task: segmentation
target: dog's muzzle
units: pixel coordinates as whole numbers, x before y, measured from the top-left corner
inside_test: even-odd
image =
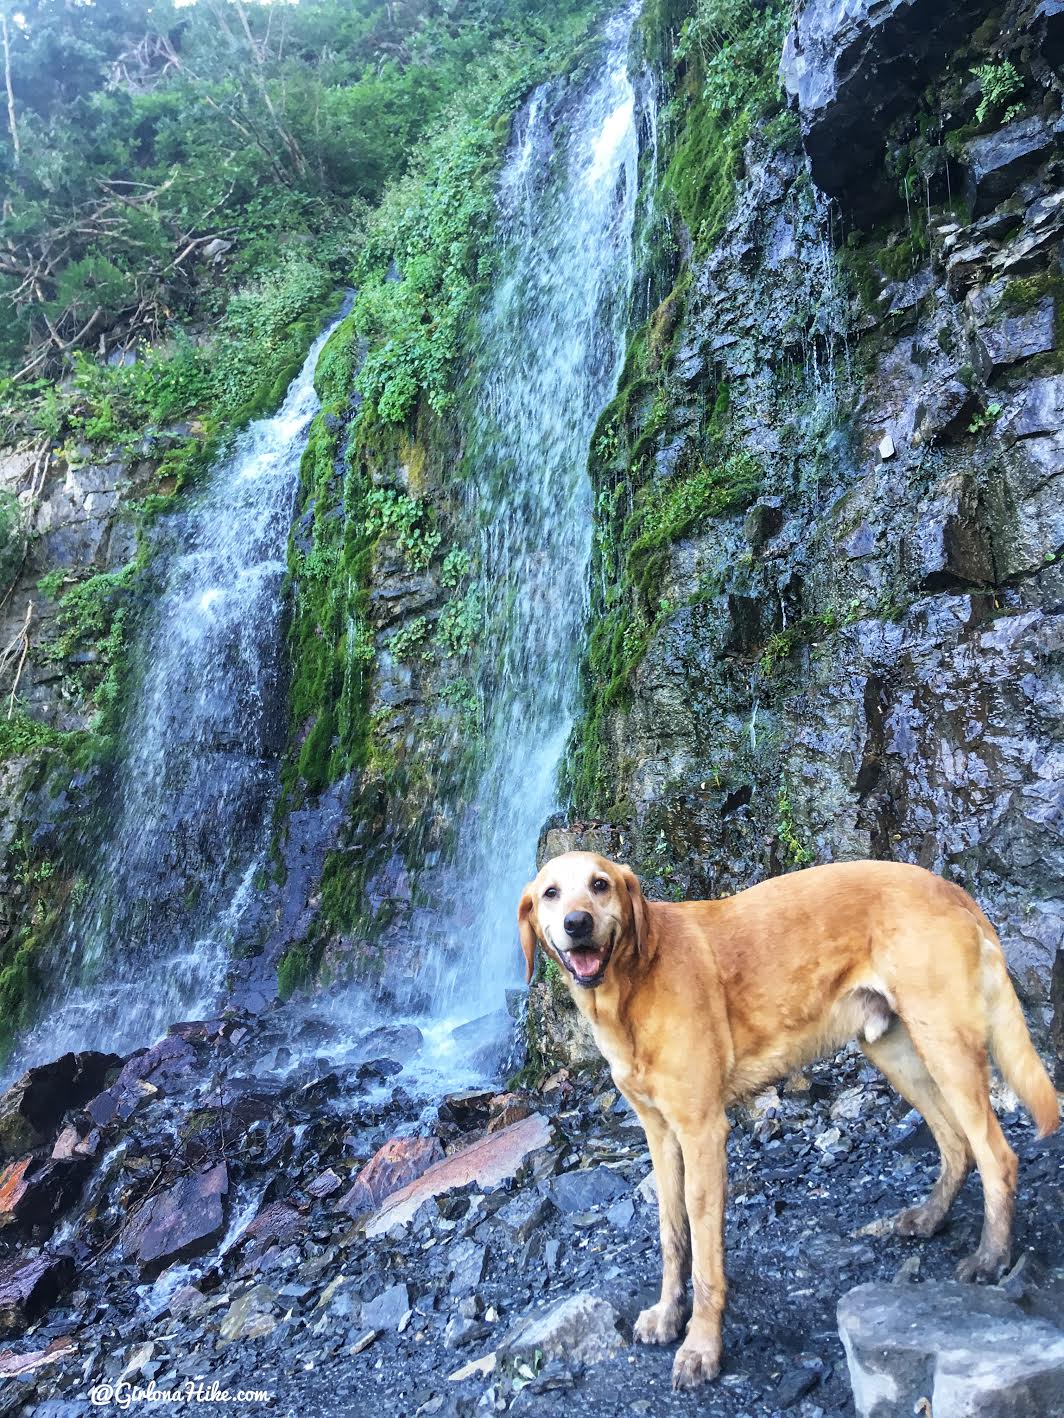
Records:
[[[561,962],[574,981],[583,988],[594,988],[602,982],[613,952],[614,942],[612,938],[603,945],[578,940],[565,947],[559,946],[552,938],[551,942]]]

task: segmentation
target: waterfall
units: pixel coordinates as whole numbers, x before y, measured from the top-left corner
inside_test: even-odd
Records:
[[[438,1012],[465,1019],[500,1008],[506,987],[522,980],[515,931],[516,902],[534,868],[537,834],[556,804],[559,763],[577,713],[593,515],[588,459],[596,421],[618,388],[632,290],[639,153],[639,100],[627,64],[635,6],[609,20],[597,64],[578,88],[548,82],[533,93],[518,116],[498,190],[501,273],[480,324],[471,375],[473,406],[468,484],[469,514],[479,528],[479,585],[485,619],[479,655],[484,725],[474,782],[458,816],[457,848],[447,871],[448,895],[434,881],[431,908],[418,914],[422,924],[434,915],[434,944],[425,969]]]
[[[282,677],[283,597],[287,543],[301,459],[311,421],[320,407],[312,375],[332,325],[316,340],[277,413],[249,424],[211,474],[202,495],[171,519],[152,559],[164,567],[162,584],[137,650],[139,682],[124,719],[113,793],[86,833],[91,864],[76,892],[58,951],[53,998],[37,1028],[23,1041],[9,1073],[69,1049],[108,1048],[120,1051],[148,1043],[175,1021],[214,1009],[223,991],[231,950],[265,856],[287,723]]]

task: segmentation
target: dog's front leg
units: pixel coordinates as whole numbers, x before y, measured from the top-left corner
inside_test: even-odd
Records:
[[[662,1260],[661,1296],[658,1303],[641,1312],[634,1327],[636,1341],[651,1344],[672,1343],[681,1334],[687,1315],[686,1284],[690,1268],[690,1239],[685,1199],[683,1158],[679,1142],[659,1111],[636,1103],[635,1107],[646,1134],[650,1150],[658,1196],[659,1226]]]
[[[684,1170],[686,1206],[691,1232],[693,1295],[693,1312],[685,1340],[677,1353],[672,1374],[673,1388],[690,1388],[717,1376],[721,1359],[721,1329],[726,1290],[723,1249],[723,1232],[727,1166],[726,1143],[729,1125],[723,1112],[696,1127],[680,1130]]]

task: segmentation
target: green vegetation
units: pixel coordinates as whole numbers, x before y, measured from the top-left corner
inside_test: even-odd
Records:
[[[782,782],[779,788],[777,803],[777,838],[784,855],[785,863],[791,867],[800,867],[810,864],[814,859],[814,853],[802,838],[796,822],[787,784]]]
[[[976,120],[980,125],[992,114],[997,122],[1006,123],[1023,111],[1023,104],[1007,102],[1024,88],[1024,81],[1011,61],[1005,60],[998,63],[988,63],[977,66],[971,70],[979,82],[981,97],[976,113]]]
[[[790,22],[792,6],[784,0],[697,0],[692,13],[685,22],[675,52],[684,74],[678,90],[665,113],[666,122],[676,125],[679,132],[665,176],[665,187],[673,196],[698,249],[708,248],[721,233],[733,207],[736,182],[742,171],[743,149],[756,121],[775,119],[769,138],[771,145],[785,147],[795,142],[794,122],[783,117],[777,74],[783,39]]]

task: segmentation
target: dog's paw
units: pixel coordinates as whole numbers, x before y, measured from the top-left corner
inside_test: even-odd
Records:
[[[981,1247],[958,1264],[955,1272],[957,1280],[966,1283],[995,1283],[1009,1266],[1009,1256],[998,1251],[984,1251]]]
[[[672,1387],[677,1390],[694,1388],[715,1378],[719,1372],[721,1359],[721,1339],[689,1335],[676,1354],[672,1372]]]
[[[917,1238],[926,1239],[936,1234],[944,1226],[945,1216],[940,1209],[919,1205],[900,1211],[893,1218],[893,1234],[901,1238]]]
[[[668,1344],[674,1342],[679,1336],[682,1330],[685,1318],[683,1307],[676,1305],[664,1305],[660,1302],[641,1312],[634,1325],[634,1336],[637,1342],[648,1344]]]

